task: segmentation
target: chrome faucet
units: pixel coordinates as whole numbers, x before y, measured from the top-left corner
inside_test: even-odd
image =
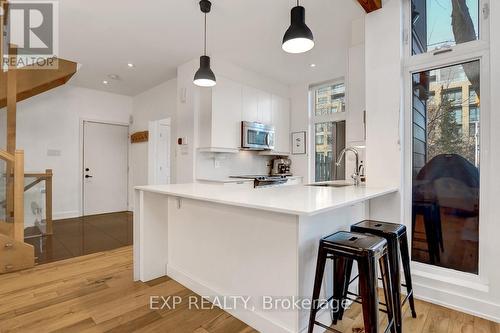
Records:
[[[360,183],[361,178],[360,174],[359,161],[359,154],[357,150],[351,147],[345,147],[341,152],[336,162],[336,166],[340,166],[343,159],[347,151],[349,151],[355,154],[356,160],[355,172],[351,175],[354,181],[354,185],[358,186]]]

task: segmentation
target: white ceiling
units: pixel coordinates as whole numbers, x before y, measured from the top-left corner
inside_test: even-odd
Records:
[[[60,0],[60,57],[79,62],[83,66],[71,82],[76,85],[128,95],[135,95],[175,76],[177,66],[201,55],[203,43],[203,17],[199,9],[198,0],[107,0],[99,1],[77,0]],[[296,1],[287,0],[213,0],[212,12],[208,15],[208,53],[213,57],[218,57],[286,84],[319,82],[330,78],[343,70],[350,41],[351,21],[363,17],[365,13],[355,0],[304,0],[300,3],[306,8],[306,20],[315,35],[316,48],[306,54],[292,55],[284,53],[281,49],[281,39],[289,24],[289,13]],[[107,78],[107,74],[117,74],[122,79],[117,81]],[[129,61],[137,65],[133,70],[126,67]],[[108,86],[102,84],[103,79],[111,82]],[[309,63],[315,63],[318,67],[310,68]]]

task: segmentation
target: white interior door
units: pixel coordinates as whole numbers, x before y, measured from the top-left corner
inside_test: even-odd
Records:
[[[128,126],[85,121],[83,132],[83,211],[84,215],[91,215],[124,211],[128,210]]]

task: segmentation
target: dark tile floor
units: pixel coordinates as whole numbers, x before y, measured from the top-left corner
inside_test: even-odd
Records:
[[[90,216],[54,221],[54,231],[53,235],[25,239],[26,243],[32,244],[35,249],[36,263],[41,264],[108,250],[114,249],[132,244],[133,238],[132,234],[133,226],[132,224],[133,216],[131,212],[120,212],[107,214]]]

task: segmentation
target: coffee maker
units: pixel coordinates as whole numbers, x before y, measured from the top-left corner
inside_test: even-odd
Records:
[[[274,176],[291,176],[290,170],[291,164],[292,164],[290,159],[286,158],[278,157],[279,158],[275,158],[272,162],[272,166],[271,175]]]

